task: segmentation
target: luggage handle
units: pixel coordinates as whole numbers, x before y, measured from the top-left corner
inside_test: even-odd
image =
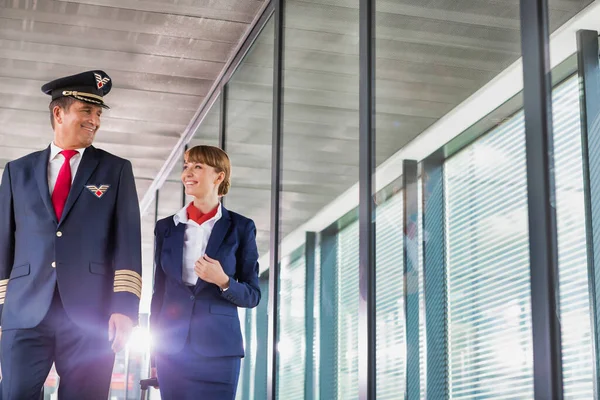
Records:
[[[141,392],[141,397],[140,395],[141,400],[145,400],[147,399],[149,387],[158,387],[158,382],[157,378],[150,378],[148,379],[140,380]]]
[[[146,390],[150,387],[158,387],[158,382],[157,378],[148,378],[150,379],[145,379],[140,381],[140,385],[142,390]]]

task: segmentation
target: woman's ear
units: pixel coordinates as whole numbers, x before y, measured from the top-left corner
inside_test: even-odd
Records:
[[[218,174],[217,181],[216,179],[215,184],[219,185],[224,181],[225,177],[225,173],[223,172],[219,172]]]

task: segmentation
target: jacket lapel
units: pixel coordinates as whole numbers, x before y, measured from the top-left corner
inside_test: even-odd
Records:
[[[36,162],[35,169],[35,177],[37,184],[42,200],[51,216],[54,222],[57,223],[56,214],[51,199],[49,191],[48,180],[48,165],[50,154],[50,145],[48,148],[40,153]]]
[[[96,150],[93,146],[89,146],[84,152],[75,177],[72,184],[62,215],[59,225],[64,221],[73,206],[81,193],[85,185],[95,170],[99,162]]]
[[[217,254],[220,247],[224,240],[224,239],[228,232],[231,224],[229,212],[221,205],[221,210],[222,214],[221,218],[215,223],[207,244],[206,253],[210,258],[216,259]],[[198,279],[195,289],[196,292],[208,284],[201,279]]]
[[[183,282],[182,276],[183,260],[184,235],[186,225],[181,223],[175,225],[173,222],[173,225],[164,235],[162,251],[168,254],[170,259],[167,265],[172,270],[173,276],[178,282]]]
[[[206,253],[210,258],[215,258],[220,247],[229,229],[231,223],[230,218],[229,212],[223,207],[221,207],[222,216],[215,224],[212,231],[207,244]]]

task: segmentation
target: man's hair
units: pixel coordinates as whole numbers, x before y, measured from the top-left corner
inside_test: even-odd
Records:
[[[54,130],[55,124],[53,112],[53,109],[57,106],[66,111],[68,111],[71,105],[76,102],[76,99],[75,99],[71,97],[64,96],[56,99],[52,101],[49,105],[51,125]]]

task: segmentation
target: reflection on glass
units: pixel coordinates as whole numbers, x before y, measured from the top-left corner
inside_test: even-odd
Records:
[[[423,243],[426,236],[423,231],[423,205],[422,188],[423,182],[422,177],[419,177],[417,186],[418,198],[418,265],[419,293],[419,329],[420,351],[419,355],[420,363],[420,400],[427,400],[427,352],[426,325],[425,303],[423,249]]]
[[[220,97],[217,98],[207,113],[188,144],[188,148],[198,145],[206,145],[219,146],[219,132],[220,116],[221,112],[220,107]]]
[[[523,116],[520,112],[447,161],[449,275],[450,347],[452,393],[455,398],[472,398],[477,393],[488,397],[499,395],[533,398],[533,356],[532,352],[526,181]],[[593,398],[592,344],[589,314],[586,248],[581,163],[578,80],[573,77],[554,90],[553,94],[560,293],[564,381],[565,398]]]
[[[377,286],[376,303],[376,323],[377,333],[376,337],[377,399],[396,399],[404,396],[405,387],[406,359],[406,336],[404,294],[405,278],[403,272],[404,265],[403,258],[404,237],[403,230],[403,193],[399,192],[379,204],[376,211],[377,218],[376,231],[377,242],[376,251],[377,268],[376,273]],[[413,265],[417,266],[418,254],[413,254],[414,260]],[[377,199],[383,198],[383,193],[379,193]]]
[[[304,254],[304,247],[290,257],[282,262],[280,276],[279,314],[280,324],[280,334],[276,349],[279,357],[279,366],[278,397],[293,400],[303,400],[305,388],[306,339],[305,318],[306,299],[305,298],[306,266]]]
[[[558,250],[562,339],[564,393],[566,399],[593,398],[593,341],[590,317],[588,270],[587,262],[584,197],[583,192],[579,86],[577,77],[573,77],[555,90],[553,94],[553,120],[555,155],[555,173],[558,238]]]
[[[223,202],[226,208],[252,219],[255,223],[261,271],[267,270],[269,266],[268,253],[270,240],[271,188],[271,163],[273,79],[273,21],[269,20],[248,52],[227,86],[226,141],[225,148],[232,162],[232,187]],[[239,399],[261,399],[266,397],[267,335],[267,314],[268,294],[266,290],[269,275],[263,274],[261,302],[257,308],[243,311],[245,316],[242,328],[244,339],[246,355],[242,361],[242,367],[237,395]]]
[[[449,342],[451,394],[452,398],[469,399],[478,397],[511,396],[522,398],[533,398],[533,381],[528,231],[527,226],[527,197],[523,117],[519,113],[448,160],[446,164],[447,214]]]
[[[337,270],[338,294],[338,324],[337,328],[339,337],[337,352],[338,372],[337,370],[338,399],[350,399],[358,397],[358,319],[359,283],[359,225],[356,221],[341,230],[338,234],[338,261]],[[393,348],[389,351],[397,351],[392,357],[399,357],[398,348]]]
[[[226,131],[226,150],[232,161],[232,187],[225,201],[226,207],[254,220],[257,227],[257,243],[260,255],[265,255],[269,249],[270,226],[271,176],[272,111],[273,93],[272,89],[273,77],[273,23],[271,19],[266,25],[228,84]],[[268,265],[263,265],[263,270]]]
[[[359,23],[358,0],[318,0],[314,1],[285,1],[285,44],[283,80],[284,84],[281,216],[282,260],[303,244],[307,230],[319,232],[356,207],[359,198],[353,197],[340,206],[330,205],[358,181],[358,113],[359,103],[358,90],[359,72],[358,45]],[[314,337],[304,337],[295,347],[312,345],[313,360],[298,359],[291,362],[284,360],[280,352],[279,398],[288,398],[293,387],[291,379],[285,374],[291,373],[292,363],[302,363],[296,368],[311,369],[315,378],[314,389],[320,399],[352,399],[358,397],[358,356],[357,352],[358,326],[358,238],[334,229],[322,234],[315,271],[316,276],[314,306],[314,328]],[[281,324],[280,340],[292,337],[291,324]],[[280,322],[289,317],[291,310],[280,307]],[[294,282],[298,291],[306,292],[306,281]],[[310,396],[303,388],[294,398]],[[333,213],[324,211],[328,204]],[[282,278],[286,267],[282,262]]]
[[[171,175],[172,178],[164,182],[159,191],[158,200],[158,216],[157,220],[163,219],[176,213],[184,206],[184,198],[183,185],[181,181],[181,164],[178,163]]]

